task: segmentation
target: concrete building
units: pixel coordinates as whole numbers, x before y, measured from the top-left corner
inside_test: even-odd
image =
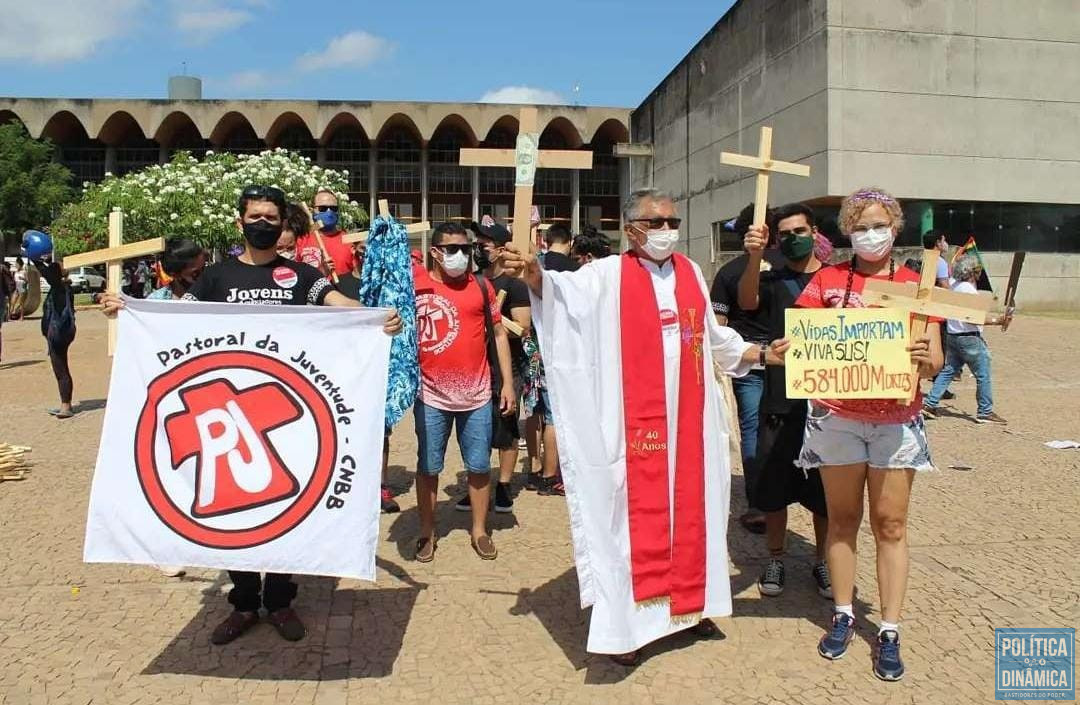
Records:
[[[518,106],[450,103],[206,100],[190,96],[199,94],[190,77],[184,77],[188,100],[140,100],[0,98],[0,124],[18,119],[34,138],[49,138],[57,147],[59,160],[73,170],[78,182],[101,180],[107,172],[119,175],[164,161],[181,148],[199,155],[209,149],[242,153],[278,147],[299,151],[320,164],[350,171],[350,195],[374,212],[377,198],[388,198],[392,212],[404,222],[453,220],[472,221],[487,213],[505,220],[513,207],[514,169],[461,167],[458,163],[459,147],[513,147],[516,139]],[[594,154],[593,170],[538,170],[535,192],[543,221],[569,223],[577,232],[586,222],[617,237],[620,219],[620,168],[612,147],[629,139],[629,109],[544,106],[540,107],[541,149],[590,149]]]
[[[814,203],[832,231],[840,198],[862,185],[879,185],[903,199],[907,224],[901,243],[915,246],[924,231],[940,227],[956,245],[974,234],[994,280],[1007,276],[1013,250],[1029,251],[1019,300],[1026,305],[1080,304],[1080,254],[1080,238],[1080,12],[1074,0],[739,0],[630,116],[633,142],[653,144],[653,160],[634,160],[633,185],[651,183],[676,193],[684,217],[687,251],[709,270],[741,247],[721,226],[753,198],[753,172],[719,165],[720,151],[756,153],[760,125],[774,127],[774,157],[811,165],[811,179],[780,175],[772,180],[772,204],[801,200]]]

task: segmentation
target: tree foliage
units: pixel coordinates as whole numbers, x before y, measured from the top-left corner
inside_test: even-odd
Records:
[[[107,246],[108,212],[118,207],[125,211],[124,237],[128,243],[162,235],[188,237],[209,248],[225,249],[231,244],[240,242],[241,235],[236,226],[238,198],[245,187],[253,184],[279,187],[290,201],[311,201],[317,189],[326,188],[337,194],[341,208],[341,227],[348,229],[368,221],[365,210],[347,196],[348,172],[327,169],[314,164],[309,159],[283,149],[276,149],[255,155],[208,152],[202,160],[180,151],[168,164],[151,166],[121,177],[107,176],[99,185],[85,184],[82,198],[66,207],[54,224],[52,233],[57,250],[65,255]]]
[[[54,147],[48,140],[32,140],[22,123],[12,122],[0,126],[0,231],[3,235],[3,254],[8,252],[8,244],[16,241],[23,230],[31,228],[39,229],[48,225],[66,203],[77,195],[71,185],[73,176],[67,168],[53,160]]]

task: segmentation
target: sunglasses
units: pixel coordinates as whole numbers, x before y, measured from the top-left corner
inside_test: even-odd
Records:
[[[319,205],[321,206],[315,206],[315,211],[321,213],[330,211],[335,213],[339,212],[339,205]]]
[[[437,245],[433,247],[445,254],[456,254],[460,252],[464,253],[467,255],[471,255],[473,251],[473,244],[447,244],[445,245]]]
[[[681,223],[681,218],[652,218],[650,219],[634,219],[630,222],[639,223],[647,223],[650,229],[658,230],[663,228],[665,224],[671,229],[678,229]]]
[[[284,202],[286,200],[285,193],[280,189],[271,186],[251,185],[244,189],[241,196],[243,198],[253,198]]]

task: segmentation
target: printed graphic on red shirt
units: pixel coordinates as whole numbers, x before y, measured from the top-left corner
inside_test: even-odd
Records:
[[[322,233],[322,240],[338,274],[344,274],[352,271],[356,264],[356,257],[351,245],[342,241],[343,231],[328,234]],[[296,256],[298,260],[324,271],[322,252],[317,239],[313,233],[309,233],[298,238],[296,245]]]
[[[478,408],[491,400],[491,379],[487,353],[487,342],[483,309],[483,296],[477,283],[471,276],[461,282],[448,283],[435,281],[425,271],[416,278],[416,301],[422,400],[425,404],[447,411],[466,411]],[[490,282],[486,282],[493,324],[499,326],[502,317],[494,305],[495,294]]]

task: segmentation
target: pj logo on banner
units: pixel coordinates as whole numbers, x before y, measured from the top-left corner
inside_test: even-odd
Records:
[[[374,579],[379,510],[379,489],[390,340],[382,331],[386,310],[315,307],[257,307],[233,304],[131,301],[122,311],[103,430],[91,494],[84,557],[85,561],[181,565]]]

